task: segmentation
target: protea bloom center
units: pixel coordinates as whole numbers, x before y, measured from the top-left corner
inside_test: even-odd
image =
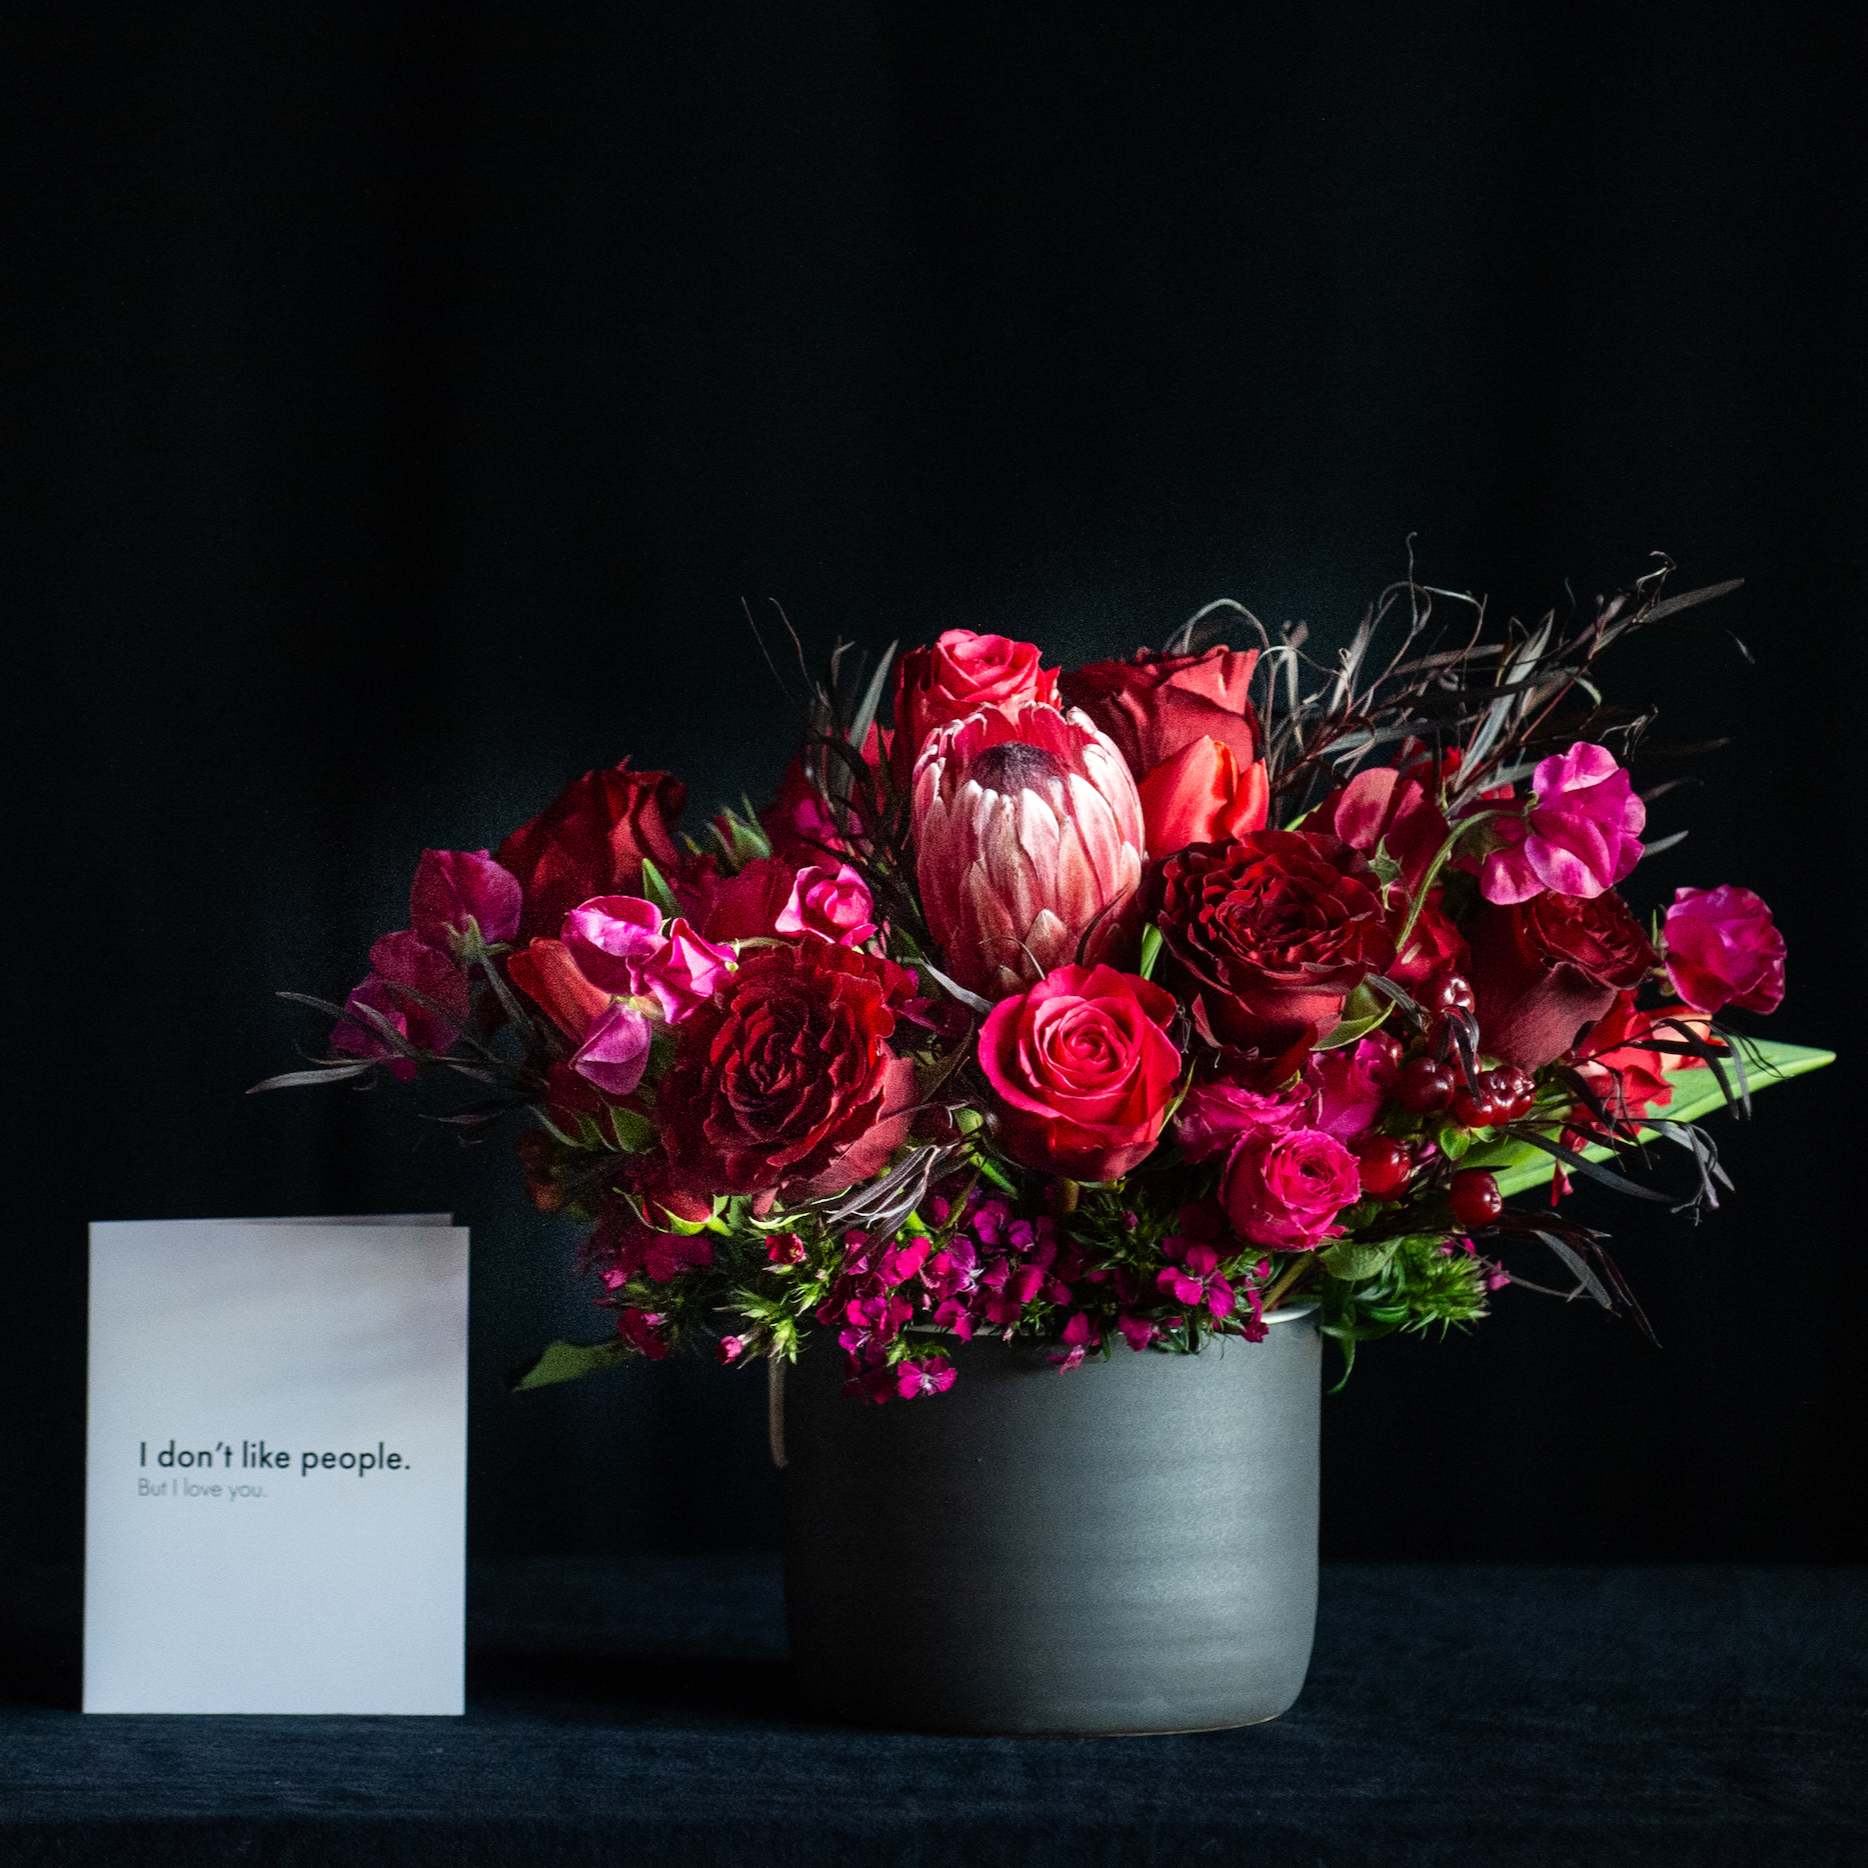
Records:
[[[918,880],[931,931],[961,985],[994,998],[1017,992],[1060,964],[1094,961],[1118,941],[1122,909],[1138,888],[1145,858],[1142,810],[1134,780],[1116,746],[1083,715],[1032,702],[1013,710],[983,709],[932,734],[915,765],[913,801]]]

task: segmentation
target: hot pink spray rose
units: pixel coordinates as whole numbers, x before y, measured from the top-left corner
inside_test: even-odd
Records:
[[[876,933],[873,900],[868,886],[854,868],[846,863],[837,867],[813,866],[798,870],[789,899],[775,919],[775,931],[782,935],[814,934],[842,945],[860,945]]]
[[[1604,746],[1578,741],[1564,754],[1545,758],[1533,773],[1534,801],[1524,818],[1495,819],[1493,827],[1507,845],[1485,857],[1480,889],[1487,900],[1503,905],[1521,902],[1548,891],[1591,900],[1631,873],[1643,852],[1638,836],[1645,824],[1645,804],[1631,792],[1629,777]]]
[[[1029,991],[998,1003],[982,1028],[979,1044],[980,1063],[1000,1102],[1000,1145],[1022,1165],[1080,1180],[1108,1181],[1128,1172],[1151,1152],[1163,1127],[1182,1063],[1167,1031],[1176,1011],[1172,995],[1142,979],[1105,966],[1062,965]]]
[[[1753,892],[1729,885],[1709,890],[1680,888],[1666,916],[1664,933],[1668,974],[1681,998],[1700,1011],[1714,1013],[1728,1003],[1760,1014],[1774,1011],[1783,998],[1785,943],[1766,904]]]
[[[1338,1139],[1317,1129],[1294,1129],[1278,1136],[1244,1138],[1227,1164],[1220,1196],[1236,1231],[1247,1240],[1279,1250],[1310,1250],[1344,1230],[1334,1224],[1339,1213],[1362,1197],[1358,1159]]]
[[[918,874],[927,920],[953,978],[974,992],[997,998],[1015,993],[1061,963],[1077,961],[1079,943],[1090,934],[1088,960],[1104,958],[1125,935],[1116,920],[1141,878],[1144,844],[1142,813],[1134,782],[1115,747],[1081,715],[1031,703],[1011,713],[991,708],[936,730],[923,749],[914,774],[913,808]]]

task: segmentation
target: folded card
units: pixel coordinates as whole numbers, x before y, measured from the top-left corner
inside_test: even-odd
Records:
[[[337,1219],[96,1223],[91,1227],[84,1682],[86,1712],[458,1714],[463,1710],[465,1440],[468,1234],[445,1215]]]

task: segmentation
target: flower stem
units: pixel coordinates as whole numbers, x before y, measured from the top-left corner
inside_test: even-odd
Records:
[[[1312,1254],[1296,1258],[1293,1263],[1271,1286],[1262,1303],[1262,1311],[1267,1313],[1278,1307],[1296,1284],[1300,1281],[1314,1261]]]

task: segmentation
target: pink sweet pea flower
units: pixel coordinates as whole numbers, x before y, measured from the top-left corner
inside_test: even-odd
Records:
[[[452,1046],[469,1014],[468,980],[448,954],[429,945],[410,930],[379,937],[370,950],[371,973],[346,999],[346,1013],[366,1007],[416,1049],[444,1055]],[[347,1016],[335,1026],[331,1040],[335,1050],[361,1058],[388,1058],[392,1074],[404,1082],[416,1075],[415,1063],[396,1054],[381,1032],[368,1018]]]
[[[1547,891],[1587,899],[1599,896],[1631,872],[1643,853],[1638,834],[1645,826],[1645,805],[1632,793],[1628,776],[1605,747],[1578,741],[1566,753],[1541,760],[1533,775],[1534,801],[1523,819],[1501,818],[1493,826],[1508,845],[1485,857],[1480,886],[1485,899],[1503,906],[1525,901]]]
[[[835,868],[815,866],[799,869],[788,902],[775,919],[776,932],[782,935],[813,934],[843,945],[858,946],[876,933],[871,892],[859,873],[847,863]]]
[[[666,941],[640,969],[642,986],[657,1000],[668,1023],[677,1024],[710,1000],[733,966],[733,950],[704,940],[692,930],[684,919],[678,918],[668,926]]]
[[[517,879],[483,849],[473,852],[425,850],[420,858],[411,889],[410,906],[411,930],[428,945],[446,953],[471,918],[486,944],[509,942],[517,932],[523,907],[522,889]]]
[[[560,937],[585,978],[607,993],[622,995],[640,994],[642,965],[664,944],[661,911],[649,900],[623,895],[592,897],[565,916]]]
[[[1304,1083],[1314,1094],[1310,1126],[1347,1143],[1368,1132],[1377,1123],[1396,1082],[1396,1070],[1387,1047],[1364,1038],[1356,1045],[1313,1054],[1305,1062]]]
[[[1783,997],[1785,944],[1766,904],[1751,891],[1728,885],[1709,890],[1679,888],[1666,916],[1664,932],[1667,971],[1680,997],[1697,1010],[1712,1014],[1728,1004],[1759,1013],[1774,1012]]]
[[[573,1070],[610,1096],[624,1096],[638,1088],[647,1066],[652,1032],[644,1013],[623,1002],[612,1004],[591,1026],[580,1048],[571,1060]]]

